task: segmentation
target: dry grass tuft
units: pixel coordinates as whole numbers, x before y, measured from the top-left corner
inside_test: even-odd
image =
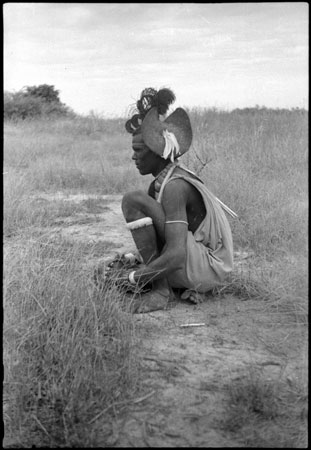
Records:
[[[265,309],[282,314],[287,316],[287,320],[303,324],[308,324],[308,303],[307,299],[308,279],[308,265],[306,259],[302,257],[298,259],[282,259],[276,260],[272,263],[267,261],[261,257],[257,257],[245,264],[236,265],[232,273],[223,285],[214,289],[214,296],[234,295],[243,300],[247,300],[252,299],[265,302]]]
[[[228,407],[221,428],[228,431],[246,447],[273,448],[304,448],[307,444],[307,383],[291,383],[287,380],[282,379],[272,380],[264,376],[263,372],[250,366],[246,376],[237,380],[233,380],[227,387],[228,399]]]
[[[5,411],[6,435],[14,435],[19,428],[18,441],[24,446],[32,445],[65,446],[92,446],[89,421],[99,412],[118,401],[124,400],[135,387],[136,379],[136,361],[132,352],[133,328],[131,316],[121,310],[118,291],[112,286],[100,292],[93,283],[91,274],[82,269],[85,258],[92,258],[92,254],[86,254],[86,248],[81,252],[80,245],[54,240],[39,239],[26,245],[22,240],[9,247],[5,257],[4,287],[6,304],[4,326],[5,356],[4,360],[5,368],[4,395],[8,406]]]

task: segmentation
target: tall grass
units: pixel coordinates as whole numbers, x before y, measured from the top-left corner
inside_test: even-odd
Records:
[[[232,208],[239,216],[239,221],[232,221],[236,244],[250,247],[260,253],[265,253],[269,256],[286,252],[307,255],[307,201],[308,183],[307,160],[308,136],[308,113],[303,110],[272,110],[264,108],[250,111],[236,110],[230,113],[194,110],[190,111],[194,130],[193,154],[186,157],[189,165],[200,171],[201,176],[214,193]]]
[[[137,362],[131,348],[134,337],[132,318],[121,309],[122,300],[112,285],[106,291],[98,291],[92,280],[92,260],[100,251],[104,257],[105,248],[83,243],[73,243],[52,235],[48,228],[57,217],[72,214],[74,205],[36,201],[41,192],[58,192],[93,194],[120,194],[133,189],[146,189],[151,179],[139,176],[131,160],[131,139],[124,129],[124,119],[107,120],[92,116],[57,120],[35,120],[4,124],[4,296],[5,300],[4,341],[4,361],[5,371],[4,388],[6,436],[13,446],[97,446],[97,430],[94,419],[117,403],[124,402],[135,388],[137,377]],[[228,282],[220,288],[218,294],[232,293],[244,298],[266,300],[266,309],[276,310],[302,324],[307,322],[307,183],[308,113],[303,110],[272,110],[264,108],[245,111],[189,110],[194,132],[192,151],[182,157],[182,161],[201,176],[210,190],[239,215],[238,219],[230,219],[235,247],[253,251],[254,256],[246,266],[237,266]]]
[[[100,121],[100,137],[94,135],[99,129],[93,117],[87,118],[33,121],[5,124],[4,191],[4,233],[7,239],[4,248],[4,287],[5,309],[4,331],[5,365],[4,393],[6,441],[10,446],[94,446],[100,438],[103,443],[104,433],[96,428],[96,416],[100,417],[110,423],[109,413],[115,404],[124,403],[136,388],[137,373],[136,360],[132,350],[134,336],[132,319],[121,306],[122,298],[112,285],[101,291],[94,285],[92,260],[99,254],[105,256],[105,246],[101,243],[95,244],[73,243],[50,233],[46,227],[51,226],[56,217],[74,213],[73,204],[37,202],[36,195],[42,192],[73,191],[112,193],[121,189],[124,172],[120,166],[125,151],[120,142],[119,121]]]
[[[221,289],[222,293],[236,293],[248,297],[269,298],[271,305],[277,305],[286,312],[290,311],[297,320],[305,322],[308,316],[307,296],[308,274],[308,144],[308,113],[304,110],[275,110],[264,108],[256,108],[248,110],[222,111],[193,109],[189,111],[194,131],[194,139],[191,153],[185,155],[184,160],[188,166],[198,172],[208,187],[224,202],[239,215],[238,219],[229,219],[232,228],[235,248],[254,251],[254,257],[244,270],[237,267],[227,285]]]
[[[4,395],[7,406],[5,412],[6,436],[12,436],[14,446],[93,446],[97,442],[96,427],[90,425],[95,417],[117,402],[126,400],[136,387],[137,373],[136,361],[132,351],[133,335],[133,324],[130,316],[120,308],[120,294],[111,286],[100,292],[94,285],[91,268],[86,263],[94,253],[94,246],[84,246],[61,239],[56,240],[45,236],[35,239],[33,234],[28,237],[24,235],[5,251],[4,263],[6,268],[4,281],[5,291],[4,345],[5,351]]]
[[[136,186],[140,188],[146,186],[146,180],[138,177],[135,167],[131,162],[131,141],[123,130],[124,126],[121,120],[116,119],[104,120],[90,118],[30,121],[17,124],[6,124],[5,144],[7,149],[4,160],[4,171],[25,173],[33,188],[39,191],[69,190],[73,192],[84,190],[88,192],[110,194],[123,192]]]
[[[230,113],[214,110],[189,110],[193,126],[194,138],[192,150],[181,159],[187,165],[198,172],[211,190],[239,215],[239,219],[231,221],[236,245],[251,248],[261,255],[272,258],[286,254],[307,255],[307,183],[308,113],[303,110],[272,110],[263,108],[248,111],[236,110]],[[125,192],[131,189],[146,188],[152,178],[139,176],[131,160],[131,138],[124,130],[124,122],[120,119],[105,120],[92,116],[84,118],[24,122],[18,125],[5,124],[5,142],[4,171],[27,178],[27,184],[37,191],[53,191],[57,190],[94,192],[108,194]]]

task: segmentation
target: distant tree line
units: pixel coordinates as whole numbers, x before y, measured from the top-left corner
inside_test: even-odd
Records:
[[[293,112],[302,114],[306,114],[307,110],[306,109],[302,107],[282,108],[268,108],[270,107],[256,105],[255,107],[251,107],[237,108],[232,110],[232,113],[234,113],[246,115],[258,115],[258,113],[283,113],[287,114]]]
[[[4,94],[4,119],[12,120],[25,119],[40,117],[51,117],[70,116],[74,115],[73,111],[67,106],[60,101],[59,92],[53,85],[44,84],[37,86],[26,86],[18,92],[13,93],[5,91]]]

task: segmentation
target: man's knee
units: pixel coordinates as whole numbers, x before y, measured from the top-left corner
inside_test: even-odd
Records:
[[[132,191],[125,194],[122,199],[122,206],[121,204],[123,214],[126,219],[132,220],[136,220],[136,216],[141,214],[141,213],[144,208],[144,206],[148,200],[148,195],[140,190]]]

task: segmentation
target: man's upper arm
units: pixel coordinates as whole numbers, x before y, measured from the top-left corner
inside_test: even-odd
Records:
[[[172,180],[164,189],[162,200],[162,204],[165,215],[165,222],[170,221],[174,223],[165,224],[165,234],[166,248],[173,250],[182,246],[186,249],[186,242],[188,230],[188,226],[183,222],[187,222],[187,212],[186,210],[187,200],[189,193],[188,183],[183,180]]]

